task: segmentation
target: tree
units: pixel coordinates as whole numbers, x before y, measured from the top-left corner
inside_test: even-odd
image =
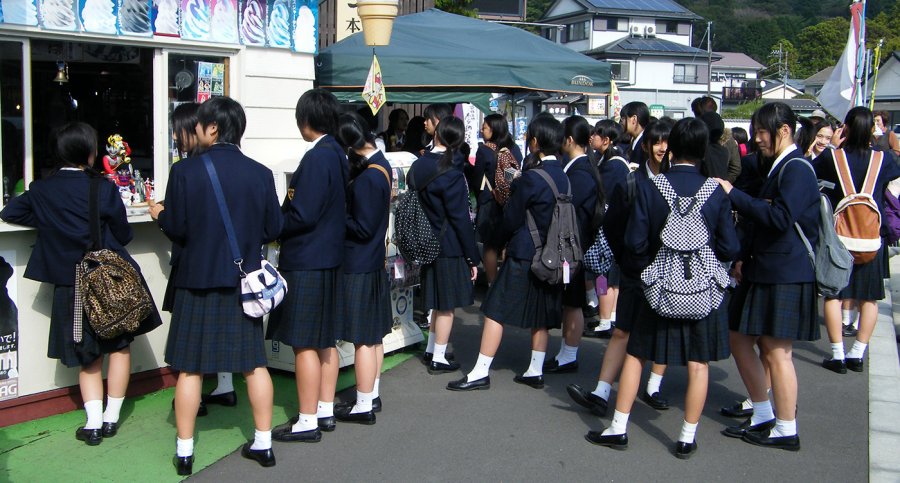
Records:
[[[767,67],[764,71],[765,75],[774,76],[782,80],[784,77],[793,78],[803,74],[798,65],[798,59],[797,50],[791,42],[785,39],[781,39],[771,47],[767,59]]]
[[[477,10],[472,7],[472,0],[435,0],[435,7],[446,12],[470,17],[477,18],[478,14]]]
[[[798,60],[802,73],[802,77],[807,77],[825,68],[836,64],[846,44],[849,27],[849,19],[835,17],[805,28],[798,34]]]

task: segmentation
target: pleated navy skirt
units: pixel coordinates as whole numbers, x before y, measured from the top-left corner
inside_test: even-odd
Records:
[[[841,291],[838,298],[843,299],[851,299],[867,301],[874,301],[881,300],[885,297],[884,284],[885,273],[883,269],[884,261],[886,258],[884,245],[873,260],[868,263],[859,265],[854,265],[851,274],[848,286]]]
[[[421,273],[421,287],[425,310],[434,309],[444,311],[472,305],[474,301],[473,283],[471,279],[471,271],[464,257],[452,257],[450,258],[437,258],[434,263],[422,266]]]
[[[552,329],[561,327],[562,313],[562,287],[549,285],[538,280],[530,270],[530,262],[507,257],[500,269],[497,278],[488,291],[482,304],[481,310],[484,315],[504,325],[530,329]]]
[[[392,316],[390,293],[390,285],[386,271],[380,270],[374,272],[364,273],[344,274],[344,287],[346,314],[346,327],[344,340],[355,344],[366,345],[372,345],[381,344],[384,337],[391,332],[393,323]]]
[[[640,309],[645,300],[642,284],[640,280],[622,274],[619,283],[619,291],[616,306],[616,316],[615,327],[625,332],[631,332],[639,317],[641,316]]]
[[[777,284],[767,284],[744,281],[733,292],[729,306],[729,320],[730,330],[753,336],[765,336],[802,341],[814,341],[820,338],[817,304],[818,297],[815,283]]]
[[[165,361],[175,369],[180,371],[206,374],[220,372],[245,373],[267,365],[263,333],[262,318],[251,318],[245,315],[241,306],[239,288],[175,289],[171,321],[165,353]]]
[[[504,242],[503,232],[502,228],[503,216],[502,206],[497,203],[492,195],[490,198],[479,205],[476,220],[476,231],[478,238],[486,248],[490,248],[496,250],[502,249]]]
[[[343,296],[344,285],[343,274],[339,268],[334,269],[303,271],[287,271],[281,272],[287,282],[288,292],[284,300],[270,315],[266,338],[278,341],[294,348],[315,348],[322,349],[335,347],[337,339],[344,339],[345,318],[344,311],[345,300]]]
[[[607,279],[607,285],[610,287],[617,287],[621,285],[622,275],[621,270],[618,264],[614,261],[612,261],[609,272],[606,277]]]

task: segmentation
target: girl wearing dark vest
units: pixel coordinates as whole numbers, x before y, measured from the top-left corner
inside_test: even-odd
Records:
[[[165,205],[151,203],[150,213],[167,237],[182,248],[175,279],[175,293],[165,359],[179,374],[175,392],[175,415],[177,432],[175,465],[179,476],[192,474],[195,422],[201,399],[202,376],[207,373],[240,372],[244,374],[254,419],[255,432],[253,440],[242,447],[242,455],[264,466],[274,466],[275,458],[271,448],[271,431],[273,387],[266,365],[262,320],[245,316],[240,303],[239,270],[230,251],[224,224],[206,164],[208,160],[217,176],[234,226],[245,272],[259,270],[261,246],[277,238],[282,226],[272,171],[241,153],[240,142],[246,126],[246,118],[241,105],[229,97],[217,97],[204,102],[198,111],[197,137],[202,156],[195,156],[175,163],[170,173]]]
[[[363,118],[354,113],[347,113],[340,116],[337,140],[347,149],[351,180],[347,189],[347,207],[345,251],[343,270],[346,316],[346,333],[343,340],[354,343],[357,395],[354,403],[335,407],[335,417],[339,421],[375,424],[375,411],[380,411],[381,401],[378,393],[379,377],[384,355],[382,340],[392,329],[392,315],[388,275],[384,268],[385,238],[388,224],[392,183],[391,167],[381,151],[375,149],[375,137],[366,129]]]
[[[644,298],[628,342],[626,360],[622,371],[615,415],[609,428],[602,432],[590,432],[586,437],[589,442],[619,449],[628,447],[627,422],[638,391],[643,363],[647,359],[666,364],[688,366],[688,383],[685,399],[685,415],[682,430],[674,449],[676,457],[687,459],[697,450],[695,433],[707,394],[709,362],[729,357],[727,324],[724,304],[701,320],[663,317],[655,312]],[[706,151],[709,134],[703,122],[694,118],[679,120],[673,129],[668,144],[673,160],[654,181],[642,183],[638,188],[631,217],[626,228],[624,267],[626,271],[638,275],[653,261],[662,245],[661,235],[671,209],[656,184],[661,179],[666,181],[678,196],[696,196],[704,187],[712,186],[711,194],[700,211],[710,235],[708,245],[720,262],[729,262],[737,256],[740,247],[733,225],[730,204],[723,190],[699,171]]]
[[[289,290],[282,304],[273,311],[268,326],[268,337],[293,347],[295,357],[295,374],[299,404],[299,415],[273,432],[274,440],[290,442],[319,442],[323,431],[335,430],[334,399],[339,367],[336,339],[344,339],[343,280],[341,269],[344,257],[344,242],[346,230],[345,189],[349,176],[349,169],[345,152],[333,137],[337,130],[340,107],[334,95],[322,89],[312,89],[304,93],[298,101],[295,112],[298,127],[304,140],[310,144],[292,178],[283,207],[284,226],[281,236],[279,267],[287,282]]]
[[[162,324],[155,307],[134,333],[127,333],[111,339],[102,339],[92,330],[86,315],[82,319],[81,332],[75,335],[74,315],[75,289],[75,266],[91,246],[89,203],[90,183],[99,182],[99,222],[101,226],[100,246],[112,250],[140,270],[123,246],[132,241],[133,233],[127,219],[125,209],[115,185],[104,180],[93,168],[97,154],[97,132],[89,125],[82,123],[70,123],[59,128],[52,137],[50,149],[56,161],[57,171],[46,178],[32,182],[25,193],[12,199],[0,214],[0,218],[7,222],[33,227],[37,230],[37,237],[24,276],[29,279],[54,284],[48,347],[48,357],[58,360],[67,367],[79,367],[79,387],[87,418],[86,424],[74,432],[77,439],[93,446],[117,434],[120,412],[130,378],[130,344],[136,336],[146,333]],[[103,362],[106,355],[109,360],[107,383],[107,407],[103,410]]]
[[[503,230],[509,238],[506,260],[499,271],[497,280],[490,288],[481,307],[485,319],[479,355],[474,368],[466,377],[448,384],[447,389],[457,391],[484,389],[490,388],[489,369],[499,347],[505,325],[530,329],[532,334],[532,353],[529,368],[524,374],[515,376],[515,382],[537,388],[544,387],[543,367],[548,341],[548,331],[561,325],[562,286],[548,284],[537,279],[530,269],[535,249],[526,219],[526,212],[532,212],[540,237],[546,238],[556,201],[551,187],[538,171],[542,170],[552,179],[560,193],[568,192],[569,182],[558,159],[563,137],[563,127],[550,113],[539,113],[528,126],[526,141],[532,155],[526,159],[524,173],[512,183],[510,199],[504,208]]]

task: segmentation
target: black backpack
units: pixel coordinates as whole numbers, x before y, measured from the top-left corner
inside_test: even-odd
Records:
[[[411,171],[407,176],[409,190],[399,195],[394,213],[394,242],[406,262],[421,265],[433,263],[440,253],[440,242],[447,228],[447,220],[445,219],[441,227],[439,235],[435,235],[433,228],[421,205],[421,192],[436,178],[447,172],[447,170],[439,170],[420,187],[414,187],[414,178]]]
[[[566,194],[561,194],[552,178],[542,169],[535,169],[536,173],[550,185],[556,201],[546,239],[546,244],[542,243],[538,229],[530,210],[526,212],[527,223],[535,248],[535,252],[531,265],[531,270],[538,279],[552,285],[557,285],[568,282],[564,273],[566,262],[571,277],[581,269],[583,258],[574,205],[572,204],[571,185],[569,186]]]

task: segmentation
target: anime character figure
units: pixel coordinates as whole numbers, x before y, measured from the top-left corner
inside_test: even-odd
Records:
[[[115,176],[120,169],[125,169],[127,164],[129,164],[131,160],[130,156],[131,150],[127,142],[124,141],[121,135],[117,134],[113,134],[108,137],[108,143],[106,149],[108,154],[103,157],[103,163],[104,171],[107,176]]]

